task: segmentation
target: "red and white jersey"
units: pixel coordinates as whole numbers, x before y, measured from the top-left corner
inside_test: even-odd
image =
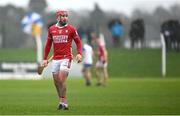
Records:
[[[100,61],[105,61],[105,46],[98,45],[100,46],[97,47],[97,52],[99,62]]]
[[[106,56],[107,58],[106,53],[106,51],[105,42],[103,34],[100,34],[100,37],[96,39],[97,45],[97,52],[98,60],[101,61],[106,61],[107,60]]]
[[[72,42],[74,39],[77,48],[77,52],[78,54],[82,54],[82,46],[80,38],[76,30],[72,25],[66,24],[66,25],[61,27],[56,24],[52,26],[48,29],[48,35],[45,47],[44,54],[44,60],[47,60],[48,55],[50,51],[52,44],[53,44],[54,51],[53,55],[53,59],[55,60],[66,59],[72,59]]]

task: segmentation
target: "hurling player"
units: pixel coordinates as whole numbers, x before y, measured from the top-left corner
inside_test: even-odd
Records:
[[[68,110],[68,107],[66,92],[67,90],[66,86],[66,82],[71,65],[71,62],[73,58],[72,51],[72,41],[74,41],[76,45],[77,50],[76,59],[78,63],[82,61],[82,46],[79,35],[78,34],[75,28],[71,25],[67,23],[68,21],[68,12],[63,10],[58,10],[56,13],[56,15],[57,23],[48,28],[48,34],[44,50],[44,56],[43,65],[46,66],[47,66],[48,62],[47,60],[52,44],[53,46],[53,54],[52,67],[52,71],[54,82],[54,84],[56,88],[59,99],[58,109]]]

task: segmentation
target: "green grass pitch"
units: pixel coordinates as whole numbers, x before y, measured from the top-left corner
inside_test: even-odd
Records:
[[[180,79],[178,78],[132,78],[110,78],[109,82],[107,87],[95,87],[95,79],[92,87],[85,87],[83,79],[71,79],[71,76],[68,80],[68,89],[67,94],[70,107],[70,110],[66,111],[59,111],[56,109],[58,100],[53,82],[52,80],[41,80],[37,81],[29,80],[0,80],[0,115],[10,115],[14,114],[19,115],[21,114],[32,115],[40,114],[47,115],[51,114],[54,115],[64,114],[63,115],[69,114],[76,115],[89,115],[99,115],[128,114],[140,114],[144,115],[149,114],[170,114],[168,115],[176,114],[180,114],[180,91]]]
[[[161,75],[161,50],[159,49],[148,49],[136,50],[116,48],[117,49],[109,48],[108,51],[108,58],[109,62],[108,66],[109,74],[113,77],[160,77]],[[22,61],[28,62],[26,61],[35,62],[36,60],[36,50],[30,49],[21,49],[17,50],[9,49],[0,49],[0,63],[3,62],[24,62]],[[180,77],[180,52],[169,51],[167,54],[167,76],[170,77]]]
[[[161,77],[161,50],[159,49],[128,50],[124,49],[108,49],[109,61],[108,67],[110,78],[107,87],[95,87],[95,79],[92,87],[88,87],[84,86],[84,79],[73,79],[70,77],[67,84],[68,88],[67,94],[70,107],[70,111],[60,111],[56,110],[57,106],[58,100],[54,85],[52,80],[40,80],[36,81],[30,80],[0,80],[0,115],[42,115],[40,114],[47,115],[57,115],[61,114],[66,115],[66,114],[71,115],[112,115],[116,114],[127,115],[125,114],[134,115],[151,115],[155,114],[159,115],[163,114],[167,115],[180,114],[180,53],[175,52],[171,51],[167,53],[167,77]],[[35,58],[36,54],[35,50],[23,50],[1,49],[0,52],[1,56],[0,58],[0,62],[19,62],[26,61],[35,62]],[[95,69],[92,71],[95,72]]]

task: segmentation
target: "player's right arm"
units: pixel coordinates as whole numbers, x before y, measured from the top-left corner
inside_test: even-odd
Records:
[[[44,61],[43,59],[43,65],[46,66],[47,66],[48,62],[47,57],[48,59],[48,55],[51,49],[52,43],[52,37],[50,32],[50,28],[48,31],[48,35],[45,46],[44,51],[44,59],[43,57]]]

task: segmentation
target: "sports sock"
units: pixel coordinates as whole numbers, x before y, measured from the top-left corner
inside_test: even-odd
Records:
[[[64,103],[67,104],[67,102],[66,97],[61,97],[60,99],[60,103]]]

